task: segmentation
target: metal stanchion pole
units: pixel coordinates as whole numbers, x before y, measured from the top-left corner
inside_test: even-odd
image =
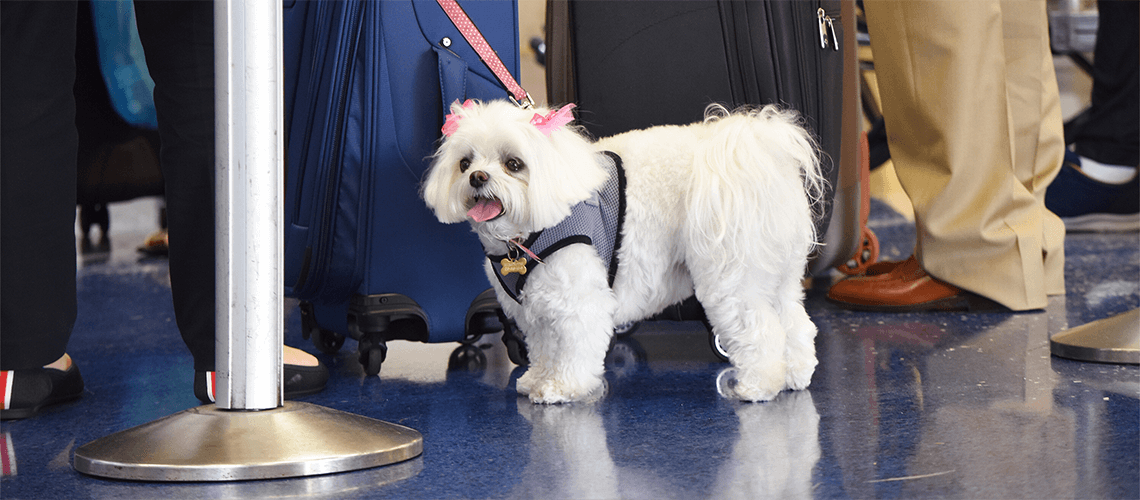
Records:
[[[279,407],[282,403],[283,298],[282,249],[283,138],[282,92],[267,91],[282,88],[281,7],[277,1],[220,1],[215,4],[216,172],[216,319],[217,408],[255,411]]]
[[[74,469],[87,474],[122,479],[157,481],[227,481],[315,475],[373,467],[407,460],[422,453],[422,436],[412,429],[305,403],[282,402],[283,313],[282,308],[282,181],[281,2],[272,0],[219,0],[215,5],[217,100],[217,258],[217,404],[197,407],[87,443],[75,451]]]

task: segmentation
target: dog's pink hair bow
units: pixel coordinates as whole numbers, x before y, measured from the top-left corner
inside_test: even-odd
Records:
[[[529,122],[548,137],[552,131],[573,121],[574,117],[571,111],[576,105],[572,103],[568,103],[557,111],[552,111],[543,116],[536,113]]]
[[[451,113],[445,116],[445,123],[441,129],[441,130],[444,135],[449,137],[454,134],[458,127],[458,121],[464,117],[455,113]],[[470,98],[463,103],[463,109],[468,110],[474,107],[475,103]]]

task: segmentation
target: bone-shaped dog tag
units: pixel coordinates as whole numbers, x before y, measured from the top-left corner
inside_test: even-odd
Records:
[[[527,258],[520,257],[517,259],[513,259],[505,258],[500,261],[502,267],[500,272],[504,277],[511,273],[517,273],[521,275],[525,274],[527,271]]]

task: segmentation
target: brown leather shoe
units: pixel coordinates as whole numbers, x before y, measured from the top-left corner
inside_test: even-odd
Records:
[[[895,270],[899,266],[907,262],[906,260],[902,261],[881,261],[867,266],[863,273],[864,276],[874,276],[887,274]]]
[[[886,273],[850,277],[833,285],[828,294],[828,300],[849,309],[883,312],[950,311],[988,311],[1005,309],[991,300],[963,290],[928,275],[922,268],[915,257],[893,264],[893,269],[885,263],[880,270]]]

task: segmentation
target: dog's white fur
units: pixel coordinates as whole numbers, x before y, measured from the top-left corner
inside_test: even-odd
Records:
[[[611,290],[602,261],[591,246],[576,244],[555,252],[529,274],[519,305],[504,292],[489,263],[484,267],[505,312],[522,330],[529,353],[530,368],[517,382],[518,391],[538,404],[584,400],[603,386],[604,360],[615,326],[646,319],[695,293],[739,374],[733,390],[741,400],[768,401],[784,389],[799,390],[808,387],[817,362],[813,346],[816,329],[803,307],[802,279],[815,239],[812,207],[823,191],[815,142],[797,122],[797,114],[770,106],[731,113],[711,105],[703,122],[684,126],[658,126],[591,141],[574,126],[559,127],[547,136],[530,122],[535,113],[545,115],[549,109],[523,110],[506,101],[490,101],[465,108],[456,104],[450,110],[459,117],[458,127],[442,141],[422,187],[423,198],[442,223],[464,222],[477,196],[501,200],[503,213],[498,219],[471,223],[489,254],[507,254],[507,241],[553,226],[569,215],[573,204],[589,199],[608,177],[595,158],[600,150],[620,154],[627,177],[627,207],[617,273]],[[476,172],[485,172],[488,181],[476,189],[468,179]],[[522,169],[506,168],[510,159],[521,160]]]

